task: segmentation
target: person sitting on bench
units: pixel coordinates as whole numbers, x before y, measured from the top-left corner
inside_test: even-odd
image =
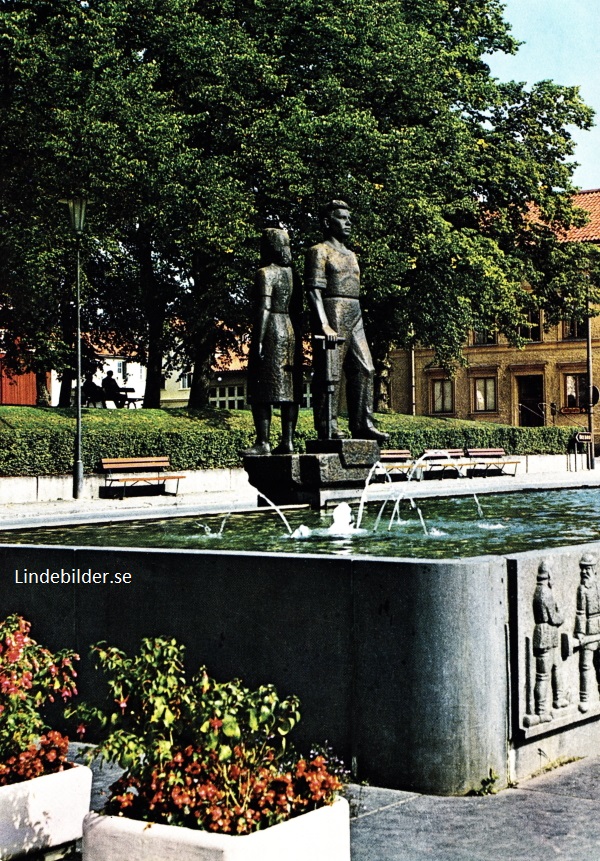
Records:
[[[93,381],[93,373],[86,373],[84,382],[82,386],[82,394],[84,402],[89,405],[92,404],[101,403],[105,408],[105,394],[104,389]]]
[[[114,378],[112,370],[108,370],[106,376],[102,381],[102,388],[104,392],[105,400],[109,400],[114,402],[117,408],[123,408],[126,402],[126,395],[122,393],[122,391],[117,382]]]

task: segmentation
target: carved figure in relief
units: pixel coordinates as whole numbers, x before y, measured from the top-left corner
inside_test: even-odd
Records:
[[[579,666],[580,680],[580,695],[579,709],[583,714],[589,710],[594,686],[598,686],[600,679],[600,654],[599,650],[600,642],[600,586],[598,582],[596,571],[596,560],[589,554],[585,554],[580,561],[580,575],[581,581],[577,591],[577,605],[575,627],[574,633],[580,644]]]
[[[305,280],[312,317],[313,335],[316,339],[313,348],[313,402],[315,426],[320,439],[338,439],[344,436],[337,424],[341,391],[341,369],[345,370],[349,423],[352,437],[383,442],[389,437],[377,429],[373,421],[373,388],[374,366],[365,334],[359,298],[360,286],[360,272],[356,256],[346,245],[353,229],[348,205],[342,200],[333,200],[322,209],[320,218],[325,240],[310,248],[306,257]],[[336,355],[335,363],[340,371],[333,374],[328,369],[328,352],[334,350]]]
[[[270,455],[270,429],[273,404],[281,406],[282,442],[274,451],[275,455],[293,453],[293,436],[297,420],[301,383],[301,356],[297,355],[302,343],[295,333],[295,319],[301,312],[301,294],[295,287],[291,264],[291,254],[288,233],[283,229],[269,228],[264,230],[261,239],[261,268],[257,271],[254,296],[255,314],[248,368],[249,396],[256,432],[256,444],[241,453],[245,455]],[[296,308],[299,299],[300,307]]]
[[[568,700],[564,697],[560,667],[559,640],[559,629],[565,619],[558,606],[553,592],[550,571],[546,562],[542,561],[538,569],[537,582],[533,600],[533,612],[535,624],[532,647],[536,665],[536,677],[534,691],[534,703],[535,713],[526,717],[524,722],[526,726],[532,726],[552,720],[553,716],[550,705],[556,710],[568,706]]]

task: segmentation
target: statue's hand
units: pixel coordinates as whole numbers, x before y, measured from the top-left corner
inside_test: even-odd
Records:
[[[337,342],[337,332],[333,328],[328,325],[323,325],[323,334],[328,342]]]

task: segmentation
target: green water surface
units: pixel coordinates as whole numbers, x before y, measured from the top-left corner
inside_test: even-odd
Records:
[[[257,512],[120,522],[17,530],[0,532],[0,543],[41,545],[145,547],[350,555],[442,558],[509,553],[545,547],[580,544],[600,539],[600,489],[580,489],[464,496],[411,500],[395,491],[385,503],[374,503],[365,508],[360,529],[344,534],[331,532],[332,516],[302,508],[282,512],[289,523],[289,530],[277,512],[269,508]],[[358,503],[351,506],[355,524],[358,514]],[[289,535],[300,528],[295,538]]]

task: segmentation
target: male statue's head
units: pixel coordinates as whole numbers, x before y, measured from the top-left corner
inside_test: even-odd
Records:
[[[596,561],[594,557],[591,554],[587,553],[580,559],[580,575],[582,584],[589,585],[594,578]]]
[[[266,266],[274,263],[283,266],[290,266],[292,261],[289,237],[286,230],[278,228],[265,228],[261,236],[260,251],[262,266]]]
[[[551,588],[551,579],[550,570],[545,560],[540,563],[538,570],[537,577],[537,585],[542,585],[544,584]]]
[[[348,204],[342,200],[334,199],[327,203],[320,211],[320,221],[322,229],[326,239],[334,238],[344,244],[349,238],[352,230],[352,222]]]

